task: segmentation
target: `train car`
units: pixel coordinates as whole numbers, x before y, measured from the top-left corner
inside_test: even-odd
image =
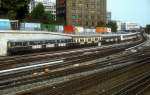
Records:
[[[137,33],[131,33],[125,34],[121,34],[121,38],[122,42],[125,41],[134,41],[138,39],[139,37],[140,39],[140,35],[137,31]]]
[[[90,35],[92,36],[86,35],[76,35],[78,36],[73,36],[73,42],[76,43],[76,46],[73,47],[83,47],[96,46],[101,46],[101,36],[99,35]]]
[[[72,45],[69,45],[73,43],[73,42],[71,37],[67,37],[69,38],[55,39],[49,39],[33,40],[18,40],[20,41],[16,40],[9,40],[7,43],[8,48],[7,46],[9,55],[18,54],[23,54],[27,53],[36,52],[50,50],[57,50],[69,48],[67,47]]]
[[[103,35],[102,38],[102,44],[110,44],[117,43],[121,42],[121,35]]]
[[[140,38],[140,34],[138,32],[136,33],[119,33],[111,34],[113,33],[109,34],[103,34],[102,37],[102,44],[109,44],[118,43],[130,41],[134,41],[139,39]]]

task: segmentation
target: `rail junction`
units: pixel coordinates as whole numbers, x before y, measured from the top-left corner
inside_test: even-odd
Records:
[[[10,56],[0,57],[0,93],[3,95],[149,95],[150,91],[149,92],[150,86],[150,71],[149,73],[150,67],[150,41],[148,36],[146,41],[140,40],[132,42],[126,42],[118,44],[102,46],[103,47],[92,47],[59,51],[51,53],[46,52],[15,56]]]

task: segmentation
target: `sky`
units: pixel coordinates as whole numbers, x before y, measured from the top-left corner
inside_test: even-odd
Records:
[[[107,4],[108,2],[107,7],[108,7],[107,10],[111,12],[112,12],[112,19],[114,20],[118,20],[128,22],[134,22],[139,24],[143,26],[147,25],[145,24],[150,24],[150,0],[107,0]]]

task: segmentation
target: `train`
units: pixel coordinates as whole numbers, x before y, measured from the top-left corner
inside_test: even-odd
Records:
[[[17,53],[21,54],[33,52],[43,51],[58,50],[66,49],[81,48],[85,47],[100,46],[104,44],[108,44],[119,43],[129,41],[134,41],[140,39],[141,37],[140,33],[131,33],[125,34],[119,33],[121,34],[104,34],[86,35],[79,35],[67,36],[57,39],[59,38],[52,39],[48,38],[48,39],[28,40],[8,40],[7,45],[8,54],[10,55],[19,54]]]

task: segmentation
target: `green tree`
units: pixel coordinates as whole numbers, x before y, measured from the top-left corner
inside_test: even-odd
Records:
[[[57,24],[66,25],[66,21],[64,17],[61,17],[57,16],[57,18],[55,22]]]
[[[17,14],[15,13],[17,12],[15,12],[11,10],[11,11],[8,12],[6,17],[10,19],[15,19]]]
[[[108,22],[108,24],[106,26],[112,29],[112,32],[117,32],[117,26],[116,22],[110,21],[112,22]]]
[[[0,9],[1,16],[0,17],[3,18],[15,19],[19,19],[20,20],[24,18],[27,13],[28,15],[28,5],[30,2],[30,0],[1,0],[1,4]]]
[[[45,8],[42,3],[38,3],[37,5],[33,10],[30,15],[29,17],[28,15],[28,19],[27,17],[28,21],[37,22],[44,23],[48,24],[46,23],[52,23],[54,20],[53,16],[50,12],[46,12],[45,9]]]

